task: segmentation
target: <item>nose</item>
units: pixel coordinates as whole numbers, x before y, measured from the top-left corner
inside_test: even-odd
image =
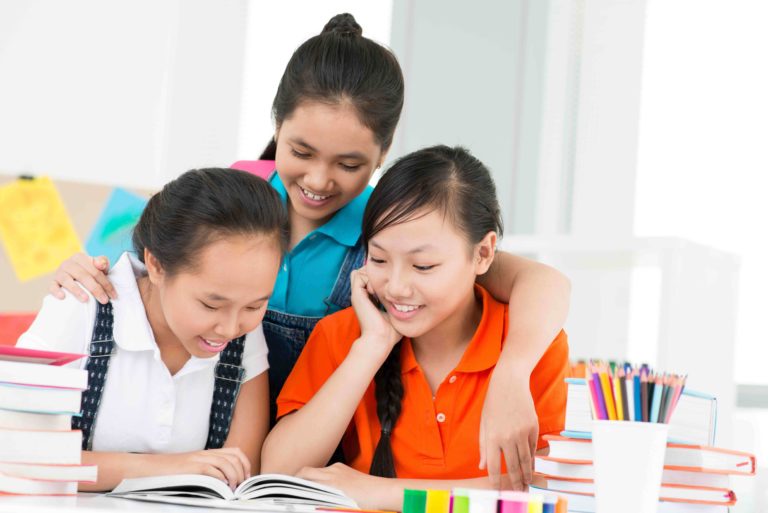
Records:
[[[232,312],[223,315],[217,319],[217,323],[214,332],[223,339],[228,341],[233,339],[241,333],[240,328],[240,322],[238,314],[236,312]]]
[[[393,299],[404,299],[410,297],[412,293],[409,274],[407,271],[397,270],[393,270],[389,277],[386,286],[386,291],[388,296]]]
[[[314,192],[322,193],[330,190],[332,185],[332,171],[326,163],[318,161],[308,168],[303,178],[304,185],[309,188]]]

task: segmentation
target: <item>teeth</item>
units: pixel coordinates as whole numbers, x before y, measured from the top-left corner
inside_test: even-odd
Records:
[[[223,343],[225,342],[220,342],[218,343],[207,340],[204,341],[209,345],[213,347],[219,347],[225,344]]]
[[[402,312],[410,312],[415,310],[419,308],[419,306],[407,305],[403,305],[393,304],[396,310]]]
[[[330,196],[323,196],[317,195],[303,188],[301,188],[301,189],[305,195],[306,196],[310,199],[317,201],[321,201],[326,199]]]

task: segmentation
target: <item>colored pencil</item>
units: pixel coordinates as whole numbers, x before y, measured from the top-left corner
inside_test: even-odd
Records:
[[[626,377],[624,369],[621,369],[619,378],[620,380],[620,388],[622,400],[623,414],[623,420],[628,421],[630,420],[630,416],[629,411],[631,408],[628,401],[628,392],[627,388]]]
[[[648,394],[649,388],[648,377],[644,371],[641,376],[641,392],[642,422],[649,422],[649,413],[648,402],[649,398]]]
[[[657,423],[659,419],[659,410],[661,401],[661,397],[663,394],[663,390],[662,377],[657,375],[654,385],[653,397],[651,407],[651,417],[650,422]]]
[[[659,412],[659,416],[658,423],[664,423],[666,418],[667,408],[670,398],[669,394],[671,389],[670,385],[670,381],[671,377],[666,374],[663,379],[662,394],[660,404]]]
[[[638,371],[633,371],[633,381],[634,403],[635,408],[634,417],[634,421],[643,421],[642,415],[641,392],[641,386],[640,375]]]
[[[601,370],[598,375],[599,375],[602,390],[605,401],[608,416],[608,420],[616,420],[616,412],[613,394],[612,393],[608,375],[607,371]]]
[[[637,420],[635,416],[634,386],[634,380],[632,375],[633,371],[630,369],[629,373],[626,374],[626,377],[624,382],[624,386],[626,390],[626,407],[628,411],[627,414],[628,420],[633,421]]]
[[[616,405],[616,420],[624,420],[624,411],[623,398],[622,394],[621,389],[620,379],[618,375],[614,375],[612,379],[612,383],[613,391],[614,396]]]
[[[593,375],[590,371],[585,372],[590,392],[590,402],[592,413],[594,419],[603,420],[607,418],[604,404],[601,405],[599,400],[600,398]]]

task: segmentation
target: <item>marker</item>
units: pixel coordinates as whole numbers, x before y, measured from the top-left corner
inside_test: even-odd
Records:
[[[425,513],[426,507],[427,492],[424,490],[418,490],[404,489],[403,509],[403,513]]]
[[[450,491],[446,490],[427,490],[426,505],[426,513],[449,513],[450,505]]]

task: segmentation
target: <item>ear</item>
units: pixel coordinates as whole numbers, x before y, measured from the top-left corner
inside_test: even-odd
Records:
[[[144,253],[144,260],[150,282],[156,286],[162,283],[165,278],[165,274],[163,269],[158,260],[149,250],[145,248]]]
[[[493,261],[495,254],[498,238],[496,232],[490,231],[486,235],[480,242],[475,245],[473,252],[473,260],[475,264],[475,271],[477,275],[481,275],[487,272]]]

